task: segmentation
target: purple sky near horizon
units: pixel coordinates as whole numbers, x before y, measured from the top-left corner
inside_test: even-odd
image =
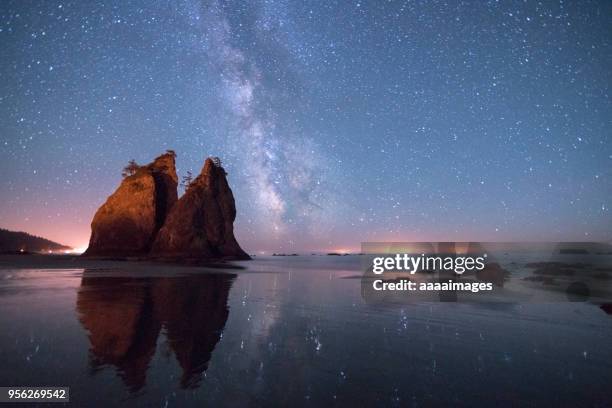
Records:
[[[176,150],[179,175],[199,172],[206,156],[221,156],[237,203],[236,238],[251,253],[357,249],[361,241],[583,241],[612,241],[612,105],[609,100],[612,77],[612,2],[458,2],[450,4],[433,1],[183,1],[126,1],[89,3],[77,1],[2,1],[0,11],[0,227],[29,232],[77,247],[87,246],[92,215],[121,182],[121,168],[131,159],[145,164],[167,149]]]

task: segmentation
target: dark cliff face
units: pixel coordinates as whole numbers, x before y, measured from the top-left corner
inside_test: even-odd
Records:
[[[233,235],[233,225],[236,215],[236,209],[233,195],[226,178],[226,174],[223,168],[214,164],[210,157],[205,163],[201,173],[189,186],[186,192],[171,209],[164,225],[160,230],[150,252],[154,256],[169,257],[208,258],[251,259],[241,248]]]
[[[157,157],[152,163],[141,167],[132,175],[126,177],[118,188],[97,211],[91,224],[92,232],[88,248],[84,256],[119,256],[144,255],[148,253],[158,231],[164,223],[167,213],[177,201],[177,179],[174,154],[168,153]]]
[[[177,188],[178,184],[178,179],[175,164],[175,156],[171,153],[167,153],[157,158],[149,166],[152,175],[156,186],[155,193],[156,195],[155,200],[157,207],[155,223],[156,224],[155,235],[163,225],[167,215],[172,207],[178,200]],[[151,238],[150,244],[154,242],[154,237]]]

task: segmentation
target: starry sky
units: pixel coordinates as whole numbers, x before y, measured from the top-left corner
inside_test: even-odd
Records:
[[[30,232],[77,247],[87,246],[92,215],[121,181],[121,169],[131,158],[144,165],[167,149],[176,150],[178,174],[199,173],[205,156],[221,156],[235,195],[238,213],[235,225],[238,240],[247,251],[300,251],[356,249],[362,241],[405,240],[476,240],[503,241],[612,240],[612,106],[609,95],[612,78],[612,1],[513,1],[469,2],[411,1],[117,1],[113,2],[3,0],[0,4],[0,227]]]

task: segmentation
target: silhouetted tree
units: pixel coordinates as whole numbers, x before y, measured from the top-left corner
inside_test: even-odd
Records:
[[[193,177],[191,171],[187,171],[187,173],[186,175],[182,177],[182,181],[181,184],[187,190],[193,181]]]
[[[215,156],[216,157],[211,157],[211,159],[213,163],[216,167],[221,167],[222,165],[221,159],[220,158]]]
[[[166,150],[166,153],[172,155],[175,159],[176,157],[176,152],[173,150],[170,149]]]
[[[123,168],[122,175],[124,178],[132,175],[136,173],[136,171],[141,167],[136,163],[137,162],[133,159],[128,162],[128,165]]]

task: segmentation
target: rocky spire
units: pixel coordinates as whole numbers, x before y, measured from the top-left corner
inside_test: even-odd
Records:
[[[158,231],[162,226],[168,213],[177,200],[177,176],[175,168],[175,153],[170,151],[158,157],[150,164],[132,169],[134,173],[124,178],[120,186],[97,211],[91,224],[92,232],[88,248],[84,256],[135,256],[144,255],[148,253]]]
[[[151,251],[151,256],[211,259],[218,258],[241,259],[249,259],[248,255],[241,249],[233,234],[233,225],[236,215],[236,210],[233,194],[228,184],[225,171],[219,162],[208,157],[200,174],[188,187],[185,193],[171,209],[163,227],[160,229]]]

